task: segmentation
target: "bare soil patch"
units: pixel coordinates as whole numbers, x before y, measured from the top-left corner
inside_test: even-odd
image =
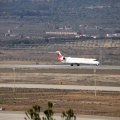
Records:
[[[65,90],[43,89],[36,89],[16,88],[15,92],[13,92],[13,88],[0,88],[0,107],[5,107],[7,111],[8,110],[14,111],[25,111],[34,104],[37,104],[41,106],[43,111],[45,110],[47,106],[47,102],[50,101],[54,103],[54,108],[53,108],[55,113],[61,113],[61,112],[69,109],[70,108],[74,110],[75,114],[82,115],[80,114],[89,115],[96,115],[109,116],[120,117],[120,92],[115,92],[97,91],[97,96],[95,97],[94,91],[87,91],[69,90]],[[98,87],[99,86],[115,86],[119,87],[120,85],[120,71],[118,70],[99,70],[97,71],[95,77],[92,70],[69,69],[16,69],[15,73],[15,75],[13,70],[11,69],[0,69],[0,83],[13,83],[15,78],[17,84],[21,83],[42,84],[57,84],[76,85],[82,85],[86,86],[90,85],[94,85],[94,79],[96,79]]]
[[[114,86],[119,87],[120,85],[120,70],[97,70],[95,76],[92,69],[88,70],[82,69],[47,69],[16,69],[15,72],[11,69],[0,69],[0,83],[13,83],[15,78],[16,84],[22,83],[27,84],[27,83],[32,84],[56,84],[73,85],[79,85],[90,86],[94,86],[94,81],[96,78],[97,84],[97,86]]]
[[[11,88],[0,88],[0,106],[6,108],[6,110],[13,111],[25,111],[34,104],[37,104],[41,106],[42,107],[41,111],[43,112],[46,108],[47,106],[47,102],[50,101],[54,103],[54,105],[53,109],[55,113],[61,113],[61,112],[69,109],[70,108],[74,110],[75,114],[96,115],[109,116],[120,117],[120,92],[103,92],[97,91],[97,95],[95,98],[94,93],[94,91],[84,91],[66,90],[62,90],[44,89],[16,89],[15,93],[13,93],[13,89]]]

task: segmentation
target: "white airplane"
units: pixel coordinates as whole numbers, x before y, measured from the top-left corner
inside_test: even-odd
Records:
[[[66,63],[71,64],[72,67],[75,63],[78,67],[80,64],[88,64],[99,65],[99,61],[95,60],[97,59],[87,58],[79,58],[67,57],[61,56],[63,55],[59,52],[61,51],[56,51],[58,58],[59,61],[63,63]]]

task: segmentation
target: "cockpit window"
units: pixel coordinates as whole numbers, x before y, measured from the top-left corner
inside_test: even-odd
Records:
[[[98,59],[93,60],[96,61],[98,61]]]

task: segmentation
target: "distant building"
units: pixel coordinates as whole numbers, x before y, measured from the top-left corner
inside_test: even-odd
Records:
[[[108,38],[115,37],[120,37],[120,33],[116,34],[106,34],[106,37],[110,37]]]
[[[57,35],[77,35],[77,32],[46,32],[46,34]]]
[[[5,35],[6,36],[10,36],[12,32],[12,30],[8,30],[7,34],[6,32]]]
[[[86,35],[84,34],[77,34],[75,37],[77,38],[86,37]]]

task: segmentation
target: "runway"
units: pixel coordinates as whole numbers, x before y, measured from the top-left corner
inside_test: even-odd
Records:
[[[19,65],[15,64],[17,65],[13,64],[14,65],[10,64],[5,64],[7,65],[2,64],[1,66],[0,64],[0,69],[10,68],[8,69],[17,68],[17,69],[21,68],[19,69],[23,68],[27,68],[42,69],[50,69],[48,68],[57,69],[119,69],[120,71],[120,66],[115,66],[101,65],[97,66],[89,65],[73,66],[67,65],[61,65],[63,64],[59,65]]]
[[[50,84],[52,85],[48,84],[15,84],[15,87],[18,88],[33,88],[48,89],[54,89],[69,90],[95,90],[95,86],[86,86],[72,85],[54,85]],[[101,91],[116,91],[120,92],[120,87],[108,87],[104,86],[106,87],[102,86],[96,86],[96,90]],[[14,86],[14,84],[6,84],[2,83],[1,82],[0,87],[8,87],[13,88]]]

